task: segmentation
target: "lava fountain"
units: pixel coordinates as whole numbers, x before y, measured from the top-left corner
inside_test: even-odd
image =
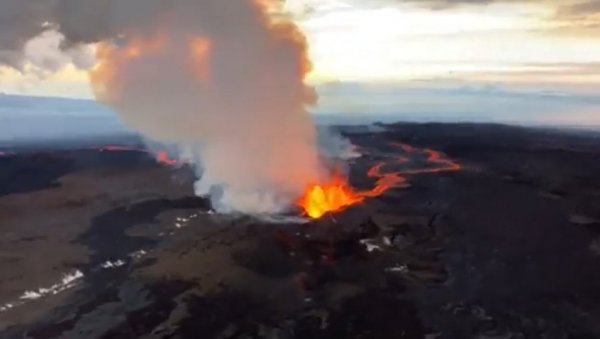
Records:
[[[347,179],[340,171],[335,171],[330,180],[324,183],[315,183],[307,185],[304,195],[297,201],[297,205],[301,207],[307,216],[314,219],[320,218],[328,213],[340,211],[348,207],[362,202],[367,198],[378,197],[391,188],[398,187],[407,182],[405,176],[426,173],[436,173],[461,170],[462,166],[456,162],[443,156],[440,152],[430,149],[418,149],[410,145],[398,143],[389,144],[407,154],[419,154],[424,157],[427,167],[398,171],[385,171],[385,167],[390,164],[383,162],[377,163],[368,170],[367,176],[375,180],[375,186],[369,190],[358,191],[352,188]],[[396,165],[406,164],[411,161],[408,157],[402,156],[391,161]]]
[[[304,196],[298,200],[298,204],[303,208],[306,215],[312,218],[319,218],[329,212],[340,210],[346,207],[363,201],[365,197],[362,194],[355,192],[349,184],[346,177],[338,172],[334,174],[331,180],[324,184],[312,184],[308,185]]]

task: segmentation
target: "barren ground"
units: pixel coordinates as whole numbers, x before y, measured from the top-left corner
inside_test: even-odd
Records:
[[[0,158],[0,338],[308,338],[600,338],[600,139],[594,134],[582,135],[491,125],[397,124],[378,134],[347,128],[348,136],[365,154],[352,163],[351,178],[356,187],[370,187],[365,171],[377,161],[400,155],[390,142],[402,142],[421,148],[434,148],[464,166],[461,171],[407,175],[410,186],[391,190],[360,205],[311,223],[270,223],[251,217],[214,215],[205,199],[191,197],[191,172],[185,167],[177,169],[158,165],[145,154],[134,152],[101,152],[93,150],[18,152]],[[83,276],[62,284],[63,275],[79,271]],[[412,159],[412,165],[421,166],[422,159]],[[39,293],[25,298],[26,290]]]

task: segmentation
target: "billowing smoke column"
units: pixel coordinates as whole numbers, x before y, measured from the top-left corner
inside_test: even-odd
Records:
[[[59,31],[65,36],[64,47],[68,48],[82,42],[97,42],[97,63],[90,73],[94,91],[98,99],[114,108],[127,124],[153,139],[176,143],[196,160],[201,176],[195,187],[197,194],[211,194],[218,209],[255,213],[280,211],[301,196],[307,184],[323,179],[317,150],[314,123],[305,108],[316,101],[315,91],[304,84],[304,77],[310,69],[304,36],[284,15],[268,13],[277,6],[278,1],[252,0],[36,0],[0,0],[0,17],[11,14],[32,15],[11,30],[22,30],[20,39],[5,39],[9,34],[0,33],[2,46],[15,46],[12,51],[17,51],[19,42],[49,28]],[[19,65],[17,54],[4,51],[0,60]]]
[[[155,139],[179,143],[200,151],[202,176],[195,186],[197,195],[212,194],[216,208],[249,212],[273,212],[281,209],[302,193],[306,183],[319,180],[319,168],[314,126],[304,107],[314,102],[315,95],[312,89],[305,86],[303,80],[310,66],[303,37],[292,23],[284,21],[274,21],[266,13],[266,5],[250,0],[203,0],[173,2],[171,8],[163,12],[154,26],[131,29],[122,46],[103,42],[98,48],[99,63],[90,76],[98,98],[114,107],[128,124]]]

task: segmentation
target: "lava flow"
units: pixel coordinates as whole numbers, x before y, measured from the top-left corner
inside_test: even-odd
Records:
[[[426,163],[432,167],[413,169],[402,171],[395,171],[385,172],[384,167],[389,164],[382,162],[371,167],[367,173],[368,177],[376,179],[375,185],[371,190],[355,191],[350,185],[347,178],[338,171],[335,171],[330,181],[323,184],[314,184],[308,185],[303,196],[296,203],[303,208],[305,214],[313,219],[317,219],[330,212],[338,211],[363,201],[367,198],[379,196],[391,188],[400,186],[408,181],[402,176],[425,173],[435,173],[461,170],[461,165],[449,159],[443,157],[440,152],[430,149],[417,149],[407,144],[394,143],[390,144],[408,154],[419,153],[426,155]],[[394,165],[407,164],[411,160],[406,157],[395,158]]]

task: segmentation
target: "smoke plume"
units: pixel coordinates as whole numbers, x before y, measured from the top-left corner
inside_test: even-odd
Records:
[[[97,63],[89,74],[97,98],[115,109],[127,124],[152,139],[178,144],[197,165],[200,179],[195,186],[198,195],[211,194],[216,207],[225,211],[258,212],[279,212],[300,196],[308,183],[320,182],[323,176],[318,152],[314,122],[305,109],[316,101],[315,91],[304,84],[304,77],[310,69],[305,38],[295,25],[282,15],[272,14],[279,1],[261,0],[0,0],[0,62],[18,67],[21,63],[24,43],[52,28],[63,35],[62,48],[71,50],[80,44],[95,43]]]

